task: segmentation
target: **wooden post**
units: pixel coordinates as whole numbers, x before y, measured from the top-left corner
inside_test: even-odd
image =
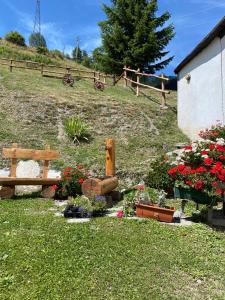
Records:
[[[94,80],[94,84],[96,81],[96,73],[97,72],[93,71]]]
[[[70,74],[70,67],[65,68],[67,69],[67,74]]]
[[[44,71],[44,64],[42,62],[41,67],[41,74],[43,77]]]
[[[106,148],[105,146],[106,151],[106,155],[105,170],[105,175],[111,177],[115,176],[115,141],[112,139],[108,139],[106,142]]]
[[[124,87],[127,87],[127,78],[126,80],[127,76],[127,72],[128,71],[124,70]],[[124,67],[127,68],[127,66]]]
[[[162,108],[166,107],[166,93],[164,92],[165,90],[165,83],[163,77],[164,79],[164,74],[161,74],[161,78],[162,78],[161,82],[162,96],[162,103],[161,104]]]
[[[16,158],[12,158],[11,168],[10,177],[16,177],[16,170],[17,164],[17,160]],[[18,145],[17,143],[13,143],[12,147],[13,151],[15,148],[15,151],[18,146]]]
[[[48,174],[49,162],[48,160],[44,160],[43,171],[43,176],[41,177],[45,178],[48,178]],[[48,150],[46,151],[50,150],[50,146],[49,145],[45,145],[45,150]]]
[[[136,94],[137,98],[139,95],[140,87],[139,86],[140,80],[140,76],[141,75],[137,74],[137,81],[136,90]],[[138,68],[137,72],[140,73],[140,68]]]
[[[98,73],[98,78],[99,82],[101,78],[101,73],[99,71]]]
[[[103,83],[106,84],[106,75],[104,73],[103,79]]]
[[[10,72],[14,71],[13,70],[13,60],[11,58],[10,63]]]

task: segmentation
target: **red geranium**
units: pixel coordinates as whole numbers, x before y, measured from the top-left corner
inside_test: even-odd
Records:
[[[205,165],[212,165],[213,161],[213,159],[209,158],[205,158],[204,161]]]
[[[201,190],[202,189],[204,185],[203,181],[199,180],[194,184],[194,188],[197,190]]]

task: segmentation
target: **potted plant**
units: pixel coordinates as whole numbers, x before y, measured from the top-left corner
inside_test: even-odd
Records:
[[[216,202],[221,201],[225,190],[225,140],[222,138],[217,138],[216,141],[206,140],[200,141],[193,143],[189,146],[184,147],[183,149],[172,152],[170,160],[172,166],[168,173],[174,181],[174,188],[175,196],[184,199],[191,199],[197,203],[210,205],[213,206]]]
[[[136,205],[136,215],[140,217],[144,217],[148,218],[157,219],[155,220],[171,223],[173,220],[173,216],[175,211],[175,207],[169,207],[165,205],[166,194],[163,190],[159,191],[155,189],[151,188],[145,188],[139,193],[138,197],[138,201]]]

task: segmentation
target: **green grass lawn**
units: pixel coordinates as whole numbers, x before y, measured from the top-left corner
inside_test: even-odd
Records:
[[[225,237],[224,233],[216,232],[205,225],[201,224],[180,228],[162,224],[152,220],[139,221],[135,220],[116,219],[107,217],[93,219],[90,223],[82,224],[67,224],[65,218],[54,217],[54,212],[48,209],[55,207],[53,201],[35,200],[0,201],[0,300],[13,299],[55,299],[181,299],[225,299],[225,290],[224,286],[225,276]]]

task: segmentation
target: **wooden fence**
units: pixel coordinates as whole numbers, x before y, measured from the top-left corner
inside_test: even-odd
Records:
[[[124,82],[124,87],[127,87],[128,83],[129,82],[135,85],[136,85],[136,96],[139,96],[140,92],[140,88],[142,87],[154,90],[161,93],[162,95],[162,100],[161,105],[162,107],[166,107],[166,94],[168,94],[171,92],[165,89],[165,81],[169,81],[169,78],[162,74],[159,76],[153,74],[149,74],[141,72],[140,73],[140,69],[136,70],[131,69],[125,66],[123,69],[124,70],[123,74]],[[140,82],[141,77],[152,77],[161,80],[161,89],[148,85],[141,83]],[[136,81],[135,80],[128,77],[128,72],[135,75],[135,76],[132,76],[133,79],[135,77]]]
[[[117,79],[115,75],[108,75],[100,72],[81,69],[73,68],[65,66],[49,65],[36,62],[32,61],[18,60],[2,58],[0,58],[0,65],[5,65],[9,67],[9,71],[12,72],[14,68],[24,69],[31,70],[39,71],[43,77],[47,77],[61,79],[67,74],[69,74],[75,77],[89,79],[93,80],[93,82],[99,81],[106,85],[110,83],[107,83],[107,79],[108,77],[111,81],[111,85],[115,85],[116,83],[116,79]]]

